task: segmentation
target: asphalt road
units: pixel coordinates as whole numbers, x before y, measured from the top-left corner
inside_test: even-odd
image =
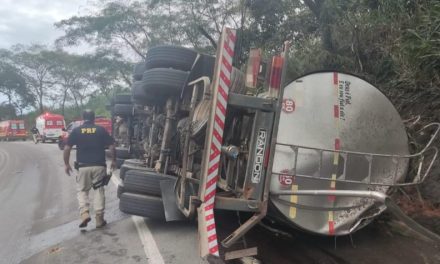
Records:
[[[0,264],[27,263],[31,264],[80,263],[122,263],[183,264],[206,263],[198,257],[197,225],[192,222],[182,222],[166,223],[125,215],[119,211],[116,195],[116,185],[112,182],[106,189],[106,218],[110,225],[97,231],[93,219],[85,231],[80,232],[75,187],[75,178],[66,176],[63,171],[62,153],[55,144],[34,144],[30,142],[0,142]],[[273,232],[262,226],[255,227],[233,249],[239,249],[242,245],[258,247],[258,258],[264,263],[285,264],[296,263],[375,263],[440,263],[440,252],[439,247],[418,237],[408,229],[398,223],[382,219],[354,234],[352,238],[342,237],[335,240],[331,238],[314,236],[293,230],[285,230],[288,234]],[[236,213],[216,213],[219,236],[221,240],[236,228],[239,222]]]
[[[115,183],[110,183],[106,189],[106,218],[109,224],[103,229],[96,231],[94,217],[85,231],[80,231],[75,188],[75,178],[66,176],[63,170],[62,153],[55,144],[35,144],[29,142],[0,142],[0,264],[27,263],[37,264],[42,263],[165,263],[200,263],[197,252],[197,230],[194,223],[173,223],[169,224],[138,218],[137,226],[132,217],[119,212]]]

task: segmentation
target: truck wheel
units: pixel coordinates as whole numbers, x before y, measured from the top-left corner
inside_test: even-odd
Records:
[[[149,106],[159,104],[165,102],[165,99],[152,93],[147,94],[147,93],[144,88],[143,82],[141,81],[137,81],[133,83],[132,90],[133,102],[136,104]]]
[[[150,195],[161,197],[160,181],[165,180],[174,180],[175,177],[163,174],[160,174],[153,171],[149,171],[129,170],[126,174],[124,180],[124,187],[127,192]]]
[[[163,206],[163,202],[161,198],[152,196],[136,194],[128,192],[125,192],[121,194],[120,200],[119,207],[121,211],[127,214],[135,215],[144,217],[148,217],[152,219],[165,220],[165,215]]]
[[[121,167],[119,173],[120,178],[123,180],[125,179],[125,176],[127,172],[131,170],[146,171],[154,171],[152,168],[144,167],[137,165],[132,164],[128,164],[126,163],[127,159]]]
[[[125,192],[123,183],[119,183],[121,184],[118,184],[117,191],[117,198],[120,198],[122,194],[123,193]]]
[[[115,104],[113,108],[113,114],[119,116],[131,116],[133,111],[133,105],[131,104]]]
[[[130,154],[128,148],[118,147],[115,148],[116,156],[117,158],[124,159],[130,158]]]
[[[146,55],[145,64],[147,70],[155,68],[172,68],[184,71],[190,71],[197,56],[197,52],[193,50],[181,47],[169,46],[161,46],[149,49]]]
[[[125,159],[124,165],[132,165],[140,167],[145,167],[145,162],[139,159],[127,159],[126,161]]]
[[[116,158],[116,167],[119,169],[121,167],[125,160],[124,159]]]
[[[173,69],[157,68],[156,69],[152,69],[145,72],[142,79],[143,87],[148,95],[151,93],[158,95],[164,95],[166,96],[180,94],[183,88],[186,86],[189,73],[182,71]]]
[[[136,81],[138,81],[142,79],[142,77],[143,73],[147,70],[146,65],[146,64],[144,61],[136,64],[135,63],[133,74],[133,79]]]
[[[111,101],[115,104],[131,104],[132,100],[131,94],[117,94],[113,97],[113,101]]]

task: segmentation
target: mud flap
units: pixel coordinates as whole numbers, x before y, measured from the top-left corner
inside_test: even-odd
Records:
[[[177,221],[186,220],[186,218],[180,210],[177,205],[177,199],[174,189],[175,191],[176,180],[161,180],[160,183],[161,194],[165,213],[165,217],[167,222],[172,221]]]

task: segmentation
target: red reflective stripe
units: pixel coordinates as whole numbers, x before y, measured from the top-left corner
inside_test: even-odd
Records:
[[[338,84],[338,74],[339,73],[335,72],[333,74],[333,84],[336,85]]]
[[[335,118],[339,118],[339,106],[338,105],[334,105],[334,116]]]
[[[283,58],[280,56],[274,56],[272,60],[272,64],[270,78],[270,88],[277,89],[279,89],[281,85],[281,78],[282,70]]]
[[[329,224],[329,235],[333,235],[335,234],[334,225],[334,221],[329,221],[328,226]]]
[[[215,118],[216,123],[218,124],[221,129],[224,129],[224,121],[220,119],[221,118],[216,115]]]
[[[219,163],[215,163],[217,164],[213,164],[208,170],[208,175],[209,175],[215,171],[219,168]],[[215,183],[215,182],[216,181],[212,182],[214,180],[211,180],[207,182],[207,185],[211,185]]]
[[[215,130],[213,132],[213,136],[217,139],[220,144],[222,143],[222,135],[221,137],[220,132],[223,133],[223,131],[219,131]],[[220,151],[220,149],[217,150]]]
[[[223,56],[222,59],[222,63],[226,68],[229,73],[233,72],[232,71],[232,66],[230,62],[227,61],[229,60],[225,59],[227,58]]]
[[[224,106],[219,102],[221,101],[217,101],[217,108],[224,114],[222,115],[226,115],[226,110]]]
[[[216,234],[214,234],[208,237],[208,242],[211,242],[217,239],[217,238]]]
[[[228,79],[223,71],[220,72],[220,77],[228,87],[229,89],[230,85],[230,79]]]
[[[268,166],[270,154],[270,146],[268,143],[267,147],[268,146],[265,154],[264,161],[264,168],[266,169]]]
[[[235,43],[236,41],[236,36],[228,27],[226,30],[228,38],[233,42]]]
[[[205,217],[206,222],[207,221],[208,221],[214,218],[214,214],[211,214]]]
[[[220,84],[218,91],[219,89],[219,94],[217,95],[222,96],[222,97],[227,103],[228,95],[227,91],[222,88]]]
[[[205,195],[205,196],[204,200],[206,201],[210,199],[216,194],[216,190],[214,189],[213,191]],[[217,180],[217,175],[216,178]],[[208,187],[210,187],[209,185]]]
[[[205,211],[206,211],[210,210],[214,208],[214,204],[210,204],[210,205],[205,206]]]
[[[215,227],[215,223],[207,226],[207,230],[209,231],[213,229],[215,229],[216,225]]]
[[[334,149],[338,151],[339,149],[340,151],[341,144],[340,140],[341,139],[337,138],[336,137],[334,145]]]
[[[216,245],[208,250],[211,252],[209,253],[214,254],[218,252],[218,245]]]

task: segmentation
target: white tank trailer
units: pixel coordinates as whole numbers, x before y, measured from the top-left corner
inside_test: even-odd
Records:
[[[335,72],[319,72],[300,77],[285,87],[283,97],[284,106],[280,115],[270,187],[271,192],[286,190],[337,190],[376,191],[386,194],[394,184],[404,182],[409,163],[408,140],[404,124],[396,110],[388,99],[377,89],[367,82],[353,75]],[[315,233],[326,235],[343,235],[352,233],[367,224],[384,210],[385,206],[365,197],[343,197],[332,195],[314,196],[288,195],[279,197],[271,195],[271,203],[288,222],[302,229]]]

